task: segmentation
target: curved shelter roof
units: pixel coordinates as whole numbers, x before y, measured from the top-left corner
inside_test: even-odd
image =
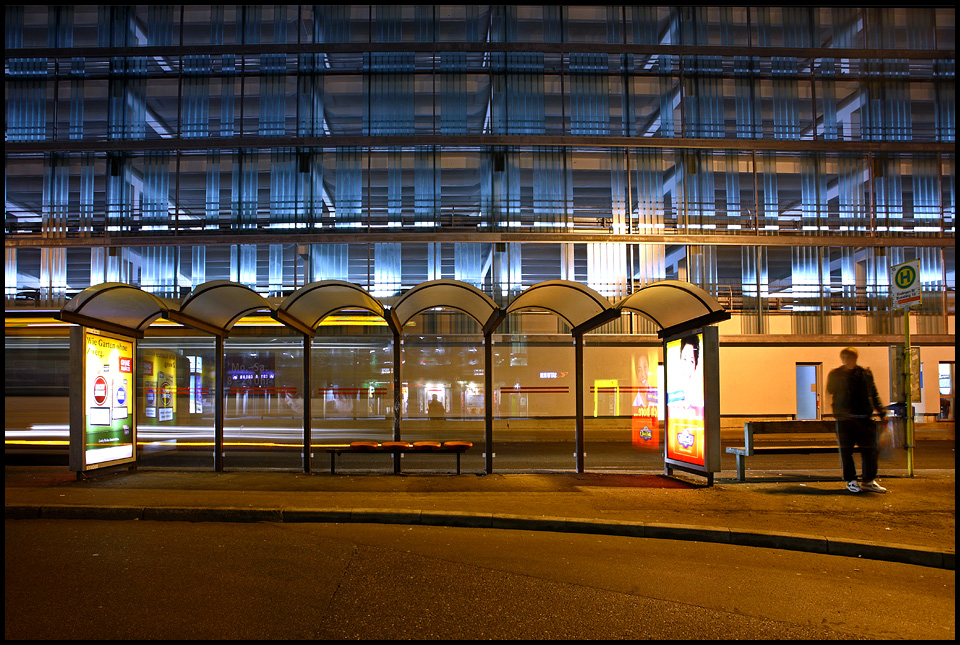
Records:
[[[220,336],[226,336],[237,321],[244,316],[259,310],[267,310],[272,312],[273,308],[267,300],[248,286],[228,281],[219,280],[204,283],[195,288],[185,299],[178,310],[168,310],[166,317],[176,322]]]
[[[538,283],[517,296],[504,311],[491,298],[473,285],[454,280],[437,280],[423,283],[405,292],[390,310],[361,287],[345,281],[327,280],[306,285],[287,297],[277,309],[250,287],[230,281],[213,281],[202,284],[192,291],[180,306],[128,284],[106,283],[87,288],[67,303],[57,315],[61,320],[139,338],[154,320],[161,316],[216,335],[226,336],[239,319],[255,311],[267,311],[282,323],[311,336],[325,317],[343,308],[364,309],[384,318],[398,331],[417,314],[436,307],[455,308],[473,317],[488,334],[497,327],[505,315],[527,308],[538,308],[553,312],[567,322],[576,336],[619,316],[623,310],[634,311],[652,320],[661,328],[659,337],[731,318],[714,297],[698,286],[682,281],[668,280],[650,284],[611,307],[607,299],[589,287],[573,281],[555,280]]]
[[[447,307],[459,310],[476,320],[486,332],[493,330],[502,318],[502,311],[490,297],[475,286],[457,280],[435,280],[422,283],[405,292],[390,310],[389,314],[397,330],[401,330],[408,321],[421,312],[438,307]]]
[[[137,338],[143,338],[145,329],[158,318],[167,314],[173,306],[169,301],[130,285],[121,283],[105,283],[85,289],[62,307],[57,317],[64,321]]]
[[[363,309],[385,319],[387,315],[383,304],[362,288],[349,282],[337,280],[324,280],[305,285],[284,299],[273,315],[275,319],[308,335],[313,335],[323,319],[339,310],[347,308]]]
[[[525,308],[538,308],[553,312],[562,318],[571,326],[573,335],[580,334],[618,317],[621,312],[611,308],[607,299],[591,288],[576,282],[564,280],[552,280],[535,284],[517,296],[506,310],[506,315]]]
[[[661,327],[658,337],[663,338],[671,334],[703,325],[730,319],[730,314],[726,312],[714,297],[698,286],[683,281],[667,280],[648,285],[620,301],[616,306],[617,311],[630,310],[639,313],[652,320]]]

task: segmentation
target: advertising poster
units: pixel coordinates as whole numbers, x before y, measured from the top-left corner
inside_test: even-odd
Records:
[[[143,380],[143,422],[150,425],[166,424],[176,422],[176,392],[177,354],[170,352],[157,350],[143,351],[141,369]]]
[[[133,340],[106,334],[93,329],[84,328],[81,335],[82,367],[82,438],[77,446],[72,433],[71,438],[71,454],[79,452],[83,463],[75,463],[75,458],[71,457],[71,469],[80,470],[135,459],[135,443],[134,356],[135,346]]]
[[[667,391],[666,459],[706,467],[705,457],[704,374],[702,362],[703,333],[696,333],[668,341],[666,345]]]
[[[631,407],[631,436],[632,444],[636,449],[658,452],[660,444],[658,373],[657,365],[658,353],[657,348],[641,348],[639,355],[635,356],[633,365],[634,383],[630,393],[634,394]]]

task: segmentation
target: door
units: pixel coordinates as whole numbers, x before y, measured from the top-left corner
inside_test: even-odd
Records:
[[[821,415],[820,406],[820,388],[819,384],[821,363],[797,363],[796,368],[796,391],[797,407],[796,420],[819,420]]]

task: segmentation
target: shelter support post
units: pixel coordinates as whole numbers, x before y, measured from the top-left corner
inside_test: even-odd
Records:
[[[402,390],[401,366],[402,362],[402,354],[401,337],[400,328],[394,330],[394,339],[393,343],[394,357],[394,366],[393,370],[394,378],[394,414],[393,437],[393,441],[401,441]],[[399,473],[400,469],[400,451],[394,452],[394,467],[395,473]]]
[[[493,373],[492,350],[492,333],[484,333],[484,342],[485,364],[484,376],[485,428],[484,432],[485,452],[485,472],[491,475],[493,471]]]
[[[583,334],[575,334],[575,359],[576,381],[576,473],[584,473],[584,411],[583,400],[584,396],[583,381]]]
[[[225,393],[224,388],[224,336],[217,334],[215,338],[215,407],[215,412],[214,464],[216,472],[223,472],[223,442]]]
[[[311,467],[311,454],[312,432],[311,385],[310,381],[311,369],[311,338],[309,334],[304,334],[303,341],[303,383],[302,387],[303,413],[303,473],[310,473]]]

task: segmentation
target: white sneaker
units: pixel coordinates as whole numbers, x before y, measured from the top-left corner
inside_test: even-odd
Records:
[[[860,486],[861,490],[873,492],[878,493],[883,493],[887,492],[886,488],[879,485],[876,480],[870,480],[872,481],[862,483]]]
[[[861,492],[861,488],[856,480],[846,482],[846,486],[847,490],[854,493],[857,493]]]

